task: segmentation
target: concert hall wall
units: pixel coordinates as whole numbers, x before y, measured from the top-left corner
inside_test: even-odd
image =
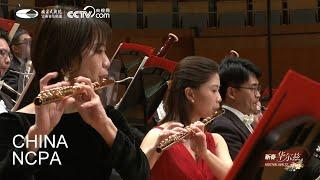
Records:
[[[148,45],[158,48],[169,32],[173,32],[179,36],[180,40],[169,52],[167,58],[177,61],[188,55],[197,55],[209,57],[219,62],[227,54],[229,50],[233,49],[237,51],[241,57],[250,59],[260,67],[263,73],[262,83],[266,88],[268,81],[268,53],[267,28],[266,24],[261,26],[257,24],[251,26],[247,24],[242,27],[224,27],[217,25],[217,27],[180,29],[184,27],[163,29],[147,27],[148,23],[145,17],[153,13],[161,13],[170,16],[174,13],[172,1],[168,1],[160,0],[156,1],[150,0],[143,0],[144,25],[144,29],[131,28],[121,29],[113,28],[113,33],[111,45],[109,49],[110,58],[113,53],[120,42],[124,41]],[[282,19],[285,11],[289,11],[288,24],[280,20],[280,24],[272,23],[272,82],[275,88],[282,79],[287,70],[291,68],[317,81],[320,81],[320,64],[318,60],[320,56],[318,52],[320,49],[320,37],[319,12],[315,14],[315,22],[312,24],[293,24],[294,12],[298,10],[317,10],[319,5],[315,0],[310,1],[294,0],[286,1],[288,4],[283,4],[284,1],[272,1],[271,7],[273,12],[279,11]],[[223,13],[244,12],[248,12],[247,1],[220,1],[216,0],[216,12],[219,19]],[[189,13],[208,13],[208,7],[210,7],[207,0],[197,1],[185,0],[179,2],[179,8],[180,18],[184,15]],[[119,13],[137,14],[137,1],[106,0],[107,4],[111,11],[111,15]],[[55,0],[48,0],[44,1],[36,0],[29,0],[25,1],[11,0],[11,4],[21,3],[22,7],[43,6],[54,4]],[[266,0],[252,0],[252,9],[254,13],[258,12],[262,12],[266,13]],[[33,34],[35,31],[36,23],[25,20],[17,19],[19,23]],[[9,10],[15,7],[10,6]]]

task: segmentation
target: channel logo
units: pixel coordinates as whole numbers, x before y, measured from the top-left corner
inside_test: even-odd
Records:
[[[70,18],[93,18],[91,17],[100,18],[110,18],[110,9],[108,8],[95,9],[93,6],[87,6],[82,9],[84,10],[72,11],[68,11],[67,13],[67,17]]]
[[[16,13],[16,16],[20,18],[27,19],[36,18],[38,15],[39,14],[36,10],[32,9],[20,9],[22,10],[18,10]]]

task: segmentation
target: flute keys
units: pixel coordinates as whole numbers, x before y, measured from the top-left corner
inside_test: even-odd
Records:
[[[78,90],[79,90],[86,84],[80,83],[75,83],[75,85],[71,86],[65,86],[54,88],[47,90],[41,91],[38,95],[34,100],[35,105],[40,105],[47,104],[52,102],[61,100],[65,97],[73,94]],[[92,83],[93,86],[95,91],[115,82],[114,80],[104,79],[100,82],[96,82]]]
[[[69,86],[65,86],[63,87],[59,87],[41,91],[37,97],[36,97],[34,101],[35,105],[41,105],[46,104],[63,99],[66,96],[73,94],[75,91],[76,90],[80,88],[80,87]]]

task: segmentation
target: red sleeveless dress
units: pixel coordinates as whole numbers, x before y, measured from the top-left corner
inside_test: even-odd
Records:
[[[181,143],[177,143],[162,153],[161,157],[158,160],[154,166],[151,171],[151,179],[154,180],[208,180],[212,180],[216,179],[212,173],[208,165],[201,158],[197,161],[194,159],[185,146]],[[212,153],[215,153],[215,149],[216,149],[214,140],[211,133],[207,132],[204,134],[206,135],[207,147]]]

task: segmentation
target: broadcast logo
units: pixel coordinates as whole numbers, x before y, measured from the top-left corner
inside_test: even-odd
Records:
[[[32,9],[20,9],[22,10],[18,10],[16,13],[16,16],[20,18],[27,19],[36,18],[38,15],[39,14],[36,10]]]
[[[83,10],[73,11],[71,11],[67,12],[67,17],[70,18],[94,18],[92,17],[99,18],[110,18],[110,9],[108,8],[95,9],[93,6],[85,6]]]

